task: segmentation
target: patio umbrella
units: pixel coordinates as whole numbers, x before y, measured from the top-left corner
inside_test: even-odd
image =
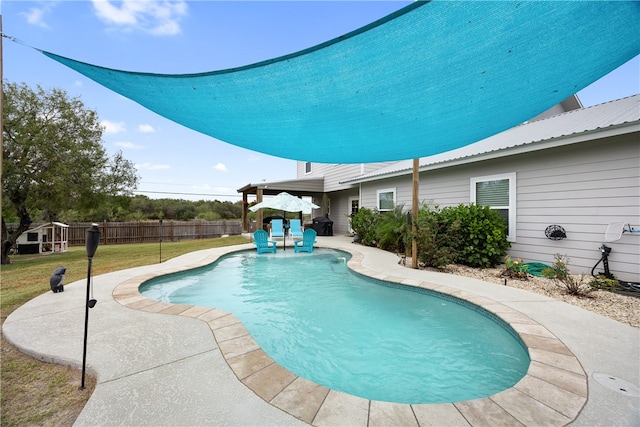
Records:
[[[281,210],[283,211],[283,218],[284,216],[284,212],[299,212],[304,210],[317,209],[320,207],[313,203],[294,196],[286,192],[282,192],[272,198],[267,199],[249,208],[251,211],[255,212],[260,209],[265,208],[269,208]],[[284,235],[283,245],[286,251],[286,231]]]

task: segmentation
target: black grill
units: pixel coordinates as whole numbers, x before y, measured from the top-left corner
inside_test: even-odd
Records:
[[[325,216],[317,217],[313,219],[312,228],[316,231],[317,235],[322,236],[333,236],[333,221],[326,214]]]

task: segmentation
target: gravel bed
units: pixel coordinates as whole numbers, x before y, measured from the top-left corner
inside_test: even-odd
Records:
[[[636,327],[640,327],[640,297],[636,297],[602,290],[591,291],[587,296],[576,296],[567,293],[565,288],[550,279],[529,275],[526,280],[507,278],[507,286],[535,292],[571,304],[612,319]],[[478,269],[460,265],[451,265],[439,271],[477,279],[503,285],[505,280],[502,274],[504,267]]]

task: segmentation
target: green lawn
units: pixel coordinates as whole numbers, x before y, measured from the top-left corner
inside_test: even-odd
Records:
[[[72,247],[65,253],[18,255],[11,256],[11,264],[2,266],[0,273],[0,309],[3,320],[15,309],[37,295],[50,291],[49,279],[55,269],[61,266],[67,267],[64,283],[70,283],[87,277],[87,268],[88,264],[85,247]],[[160,243],[150,243],[148,244],[107,245],[99,246],[92,262],[92,272],[94,276],[119,270],[156,263],[160,261]],[[162,242],[162,260],[164,261],[186,253],[204,249],[248,243],[250,241],[241,236],[232,236],[223,238],[192,240],[187,240],[179,242]]]
[[[84,391],[79,389],[81,375],[79,371],[67,367],[43,363],[21,353],[2,339],[1,388],[0,420],[3,427],[32,425],[45,426],[71,426],[91,395],[95,386],[95,379],[88,377]],[[15,255],[11,257],[11,264],[0,266],[0,307],[2,323],[11,312],[31,299],[50,290],[49,279],[54,270],[60,266],[67,268],[64,280],[66,284],[86,278],[88,264],[85,247],[72,247],[65,253],[56,253],[45,255]],[[107,245],[99,247],[92,262],[92,275],[96,275],[160,262],[160,245],[156,244]],[[241,236],[162,243],[162,261],[187,253],[204,249],[248,243],[248,239]]]

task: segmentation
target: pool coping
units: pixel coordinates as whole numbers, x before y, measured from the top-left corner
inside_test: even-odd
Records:
[[[413,425],[417,426],[438,425],[533,425],[560,426],[568,424],[576,419],[587,402],[588,390],[587,376],[580,362],[566,345],[544,326],[517,310],[492,299],[475,293],[428,281],[409,278],[374,270],[364,265],[365,254],[358,250],[358,246],[334,246],[352,254],[347,266],[355,272],[376,279],[413,287],[427,289],[465,300],[494,314],[512,327],[526,345],[531,361],[527,374],[512,387],[489,397],[447,404],[400,404],[366,399],[329,389],[297,376],[276,363],[262,350],[239,320],[232,314],[219,309],[188,305],[177,305],[147,299],[138,290],[140,285],[151,278],[201,267],[212,263],[227,253],[247,250],[247,245],[229,247],[186,266],[165,269],[133,277],[122,282],[113,289],[112,297],[121,305],[139,311],[190,317],[203,321],[208,325],[227,364],[238,380],[266,402],[308,424],[321,426],[328,425],[370,426],[379,425]]]

